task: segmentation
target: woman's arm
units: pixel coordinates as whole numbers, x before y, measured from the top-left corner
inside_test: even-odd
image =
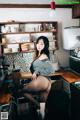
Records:
[[[38,79],[37,78],[37,76],[35,72],[32,74],[32,80]]]

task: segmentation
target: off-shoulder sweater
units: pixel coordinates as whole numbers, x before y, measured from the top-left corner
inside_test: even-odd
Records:
[[[48,59],[41,60],[37,59],[33,62],[32,63],[30,69],[33,74],[34,72],[39,75],[48,76],[50,74],[55,72],[55,71],[52,65],[50,60]]]

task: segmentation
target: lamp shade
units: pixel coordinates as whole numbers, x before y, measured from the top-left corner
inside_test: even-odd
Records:
[[[64,28],[63,33],[63,48],[67,50],[74,50],[75,48],[80,47],[80,27],[67,27],[69,28]]]

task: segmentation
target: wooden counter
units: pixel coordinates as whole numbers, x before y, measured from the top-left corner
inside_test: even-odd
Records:
[[[67,82],[72,83],[73,82],[80,81],[80,76],[77,75],[73,73],[68,71],[64,71],[64,74],[61,75]]]
[[[31,78],[32,76],[31,72],[20,72],[20,77],[23,79]]]
[[[31,78],[32,74],[29,72],[20,72],[20,77],[25,79],[26,78]],[[51,76],[55,76],[62,75],[64,73],[61,71],[56,72],[55,73],[48,75]]]
[[[70,71],[67,71],[62,70],[58,71],[54,73],[49,75],[50,76],[60,76],[70,83],[78,81],[80,81],[80,76],[79,76],[75,74]],[[18,74],[17,72],[15,76],[21,79],[26,79],[31,78],[32,74],[29,72],[19,72]]]

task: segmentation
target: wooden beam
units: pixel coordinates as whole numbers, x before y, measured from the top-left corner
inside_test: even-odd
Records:
[[[50,4],[0,4],[0,8],[50,8]],[[57,4],[56,7],[57,8],[71,8],[75,5],[73,4],[64,4],[66,5],[61,4]]]

